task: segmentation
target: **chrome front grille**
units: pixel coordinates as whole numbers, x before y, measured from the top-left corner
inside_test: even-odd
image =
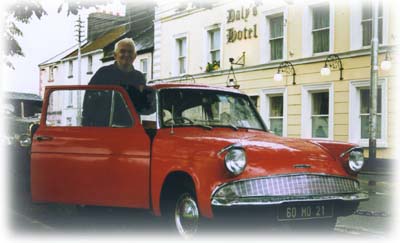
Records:
[[[303,174],[299,175],[290,175],[269,177],[238,181],[230,183],[220,188],[226,191],[226,189],[239,197],[277,196],[298,196],[321,195],[327,195],[349,193],[353,193],[359,191],[359,183],[355,180],[347,178],[322,175]],[[218,196],[218,190],[215,196]]]

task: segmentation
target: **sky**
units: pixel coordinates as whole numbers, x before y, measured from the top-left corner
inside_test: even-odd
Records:
[[[40,1],[47,14],[40,19],[33,17],[29,24],[17,23],[17,26],[22,30],[23,36],[17,39],[25,55],[24,57],[12,57],[10,59],[16,70],[11,69],[2,64],[3,74],[2,89],[5,91],[11,91],[32,93],[39,94],[39,64],[68,49],[77,44],[74,31],[76,22],[79,16],[73,15],[67,16],[66,7],[64,7],[62,12],[57,13],[58,8],[62,2],[61,0],[45,0]],[[94,7],[80,12],[85,27],[87,26],[87,17],[90,12],[97,11]],[[118,0],[115,4],[103,8],[109,11],[122,6]],[[2,10],[4,10],[4,3],[2,3]],[[14,3],[19,0],[13,0]]]

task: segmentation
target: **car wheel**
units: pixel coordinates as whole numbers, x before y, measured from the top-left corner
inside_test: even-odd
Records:
[[[192,194],[188,193],[183,193],[178,197],[176,201],[175,206],[173,217],[175,226],[178,232],[182,237],[187,238],[192,238],[198,231],[200,220],[200,215],[199,208],[197,202],[195,198]]]

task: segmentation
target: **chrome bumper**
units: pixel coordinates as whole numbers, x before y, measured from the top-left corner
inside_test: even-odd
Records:
[[[369,199],[368,192],[358,192],[356,193],[348,194],[328,195],[306,196],[266,196],[256,197],[234,198],[221,198],[213,197],[211,200],[211,204],[214,206],[237,206],[260,205],[278,205],[283,203],[300,202],[326,201],[339,200],[349,202],[353,202],[364,201]]]

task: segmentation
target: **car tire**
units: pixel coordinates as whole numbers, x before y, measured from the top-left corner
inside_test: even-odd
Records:
[[[173,200],[168,200],[165,209],[164,217],[168,224],[168,228],[172,228],[176,233],[185,239],[190,239],[198,234],[201,218],[199,209],[198,204],[196,198],[192,192],[188,192],[177,193]]]

